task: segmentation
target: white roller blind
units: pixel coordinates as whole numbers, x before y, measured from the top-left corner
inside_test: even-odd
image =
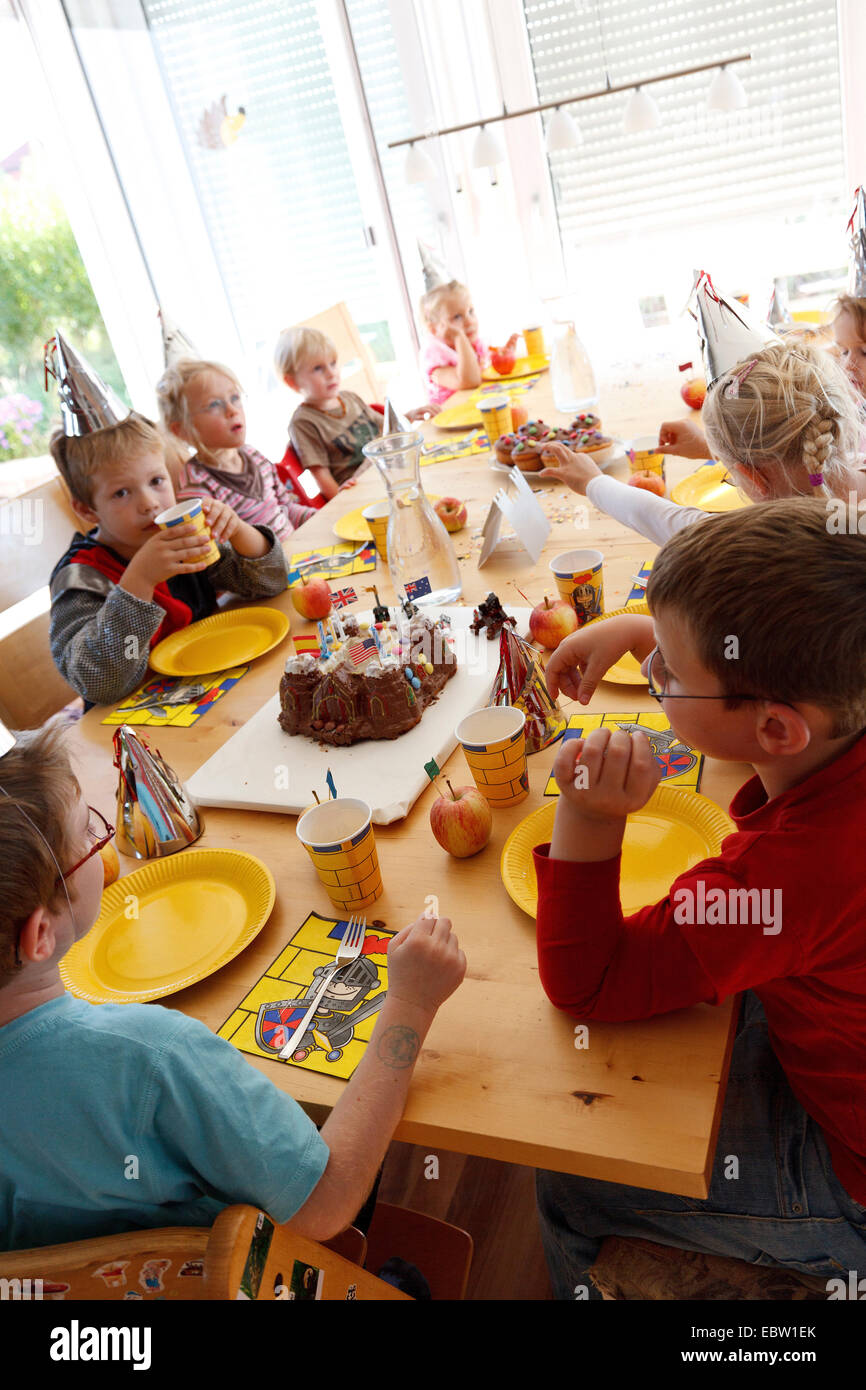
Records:
[[[713,73],[702,73],[647,88],[661,107],[662,128],[635,137],[623,134],[622,121],[628,93],[570,107],[586,138],[581,149],[553,154],[550,160],[563,243],[585,245],[605,239],[623,225],[655,231],[720,218],[760,214],[797,217],[846,198],[835,0],[596,0],[522,0],[540,101],[547,101],[604,87],[606,65],[612,86],[750,51],[753,61],[734,67],[748,94],[749,107],[744,111],[724,116],[706,111],[706,95]]]
[[[235,313],[248,340],[260,337],[271,316],[285,322],[310,315],[344,298],[357,324],[371,324],[383,318],[381,286],[365,239],[362,213],[313,0],[141,0],[195,178],[213,244]],[[229,113],[244,105],[247,122],[230,148],[207,149],[198,142],[201,115],[227,92]]]

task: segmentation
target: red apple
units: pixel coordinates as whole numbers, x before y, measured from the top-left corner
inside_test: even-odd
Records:
[[[512,428],[515,430],[528,423],[528,409],[523,405],[518,403],[512,397],[511,404]]]
[[[120,868],[118,855],[114,843],[107,843],[99,852],[103,867],[103,887],[106,888],[116,881],[119,876]]]
[[[513,369],[516,359],[515,347],[517,340],[517,335],[512,335],[507,344],[502,347],[491,346],[490,351],[491,366],[501,375],[508,375]]]
[[[446,779],[450,797],[440,796],[433,804],[430,811],[430,822],[432,831],[438,843],[451,855],[459,858],[470,857],[485,847],[492,834],[492,814],[490,806],[480,791],[474,786],[464,786],[454,790]]]
[[[289,590],[292,603],[296,610],[305,618],[312,621],[322,620],[330,614],[332,605],[328,583],[322,577],[314,577],[308,580],[303,578]]]
[[[647,471],[632,473],[628,480],[629,485],[635,486],[652,492],[659,496],[665,496],[665,481],[659,474]]]
[[[467,511],[465,506],[460,500],[453,497],[446,497],[438,500],[434,505],[435,511],[449,533],[454,533],[460,530],[465,526],[467,518]]]
[[[702,409],[707,390],[705,379],[699,376],[695,376],[686,380],[681,386],[681,397],[689,408],[696,410]],[[692,369],[692,362],[686,362],[679,367],[680,373]]]
[[[564,600],[556,600],[551,604],[546,595],[543,602],[532,609],[529,620],[529,627],[532,638],[547,650],[554,650],[563,639],[578,629],[579,623],[578,617],[573,605]]]

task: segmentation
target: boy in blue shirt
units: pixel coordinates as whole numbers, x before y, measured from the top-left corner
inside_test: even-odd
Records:
[[[91,1005],[66,993],[59,972],[60,959],[97,919],[103,886],[103,865],[97,850],[106,837],[105,823],[82,800],[56,723],[12,737],[0,726],[0,1194],[0,1247],[9,1251],[150,1227],[210,1225],[225,1205],[249,1202],[311,1239],[327,1240],[350,1223],[370,1190],[404,1106],[415,1060],[438,1007],[460,984],[467,964],[447,919],[420,918],[395,936],[389,947],[389,990],[365,1055],[320,1133],[297,1104],[202,1024],[161,1005]]]

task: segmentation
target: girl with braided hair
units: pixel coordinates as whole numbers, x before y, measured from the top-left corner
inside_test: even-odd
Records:
[[[866,498],[866,474],[861,470],[859,401],[844,370],[823,350],[802,341],[773,343],[721,375],[708,393],[702,411],[706,440],[696,440],[694,450],[685,445],[660,450],[702,458],[713,456],[725,464],[738,488],[753,502],[804,495]],[[573,490],[586,496],[594,505],[660,546],[685,527],[707,518],[708,512],[682,506],[604,475],[589,456],[573,452],[560,444],[551,444],[544,453],[558,464],[538,474],[563,481]]]

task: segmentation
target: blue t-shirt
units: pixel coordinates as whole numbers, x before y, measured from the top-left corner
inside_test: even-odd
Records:
[[[241,1202],[263,1207],[278,1224],[289,1220],[310,1195],[328,1164],[329,1149],[299,1105],[253,1068],[231,1044],[215,1036],[201,1023],[158,1005],[93,1005],[64,994],[0,1028],[0,1249],[15,1250],[152,1227],[211,1225],[224,1206]]]

